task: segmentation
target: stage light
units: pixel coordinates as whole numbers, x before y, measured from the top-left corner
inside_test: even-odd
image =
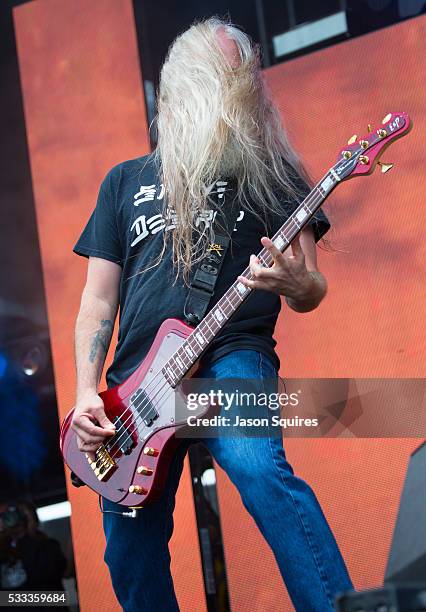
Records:
[[[8,363],[4,355],[0,353],[0,378],[4,378],[3,377],[5,374],[7,369]]]
[[[45,364],[46,360],[45,355],[43,351],[40,346],[34,346],[26,351],[21,359],[21,367],[22,371],[25,375],[30,377],[35,375],[40,372],[43,368]]]
[[[216,479],[215,470],[212,468],[207,468],[201,475],[201,482],[204,487],[210,486],[214,486],[216,483]]]
[[[71,516],[71,506],[69,501],[66,501],[50,505],[37,508],[37,514],[38,518],[41,523],[59,519]]]

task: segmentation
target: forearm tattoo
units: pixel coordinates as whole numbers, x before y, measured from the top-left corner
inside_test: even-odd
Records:
[[[107,353],[112,334],[113,329],[113,325],[112,321],[108,320],[101,320],[101,327],[95,334],[92,341],[89,358],[90,362],[94,363],[101,350],[104,356]]]

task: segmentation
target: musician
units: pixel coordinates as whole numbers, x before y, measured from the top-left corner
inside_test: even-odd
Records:
[[[81,451],[91,453],[115,431],[105,414],[97,389],[119,306],[120,310],[119,335],[114,360],[106,375],[109,387],[121,383],[133,372],[145,356],[162,321],[170,316],[182,319],[191,275],[208,243],[213,217],[211,206],[212,194],[224,195],[224,210],[218,212],[226,217],[229,191],[234,189],[239,207],[231,242],[211,301],[212,306],[250,262],[253,279],[240,278],[243,284],[255,290],[204,354],[198,376],[217,380],[233,377],[257,379],[261,390],[263,380],[277,377],[279,361],[274,349],[273,334],[283,295],[289,307],[301,314],[315,309],[326,295],[327,282],[317,267],[315,244],[330,227],[326,216],[320,211],[282,256],[269,239],[309,191],[302,165],[290,145],[262,79],[257,51],[243,31],[214,17],[190,27],[173,42],[161,73],[158,103],[158,145],[152,155],[120,163],[107,174],[101,186],[96,207],[74,250],[89,259],[88,272],[76,325],[77,394],[73,424]],[[279,437],[206,437],[205,444],[236,486],[244,504],[270,546],[296,611],[332,611],[335,593],[351,588],[351,582],[334,538],[312,489],[292,472]],[[103,515],[107,545],[105,557],[117,597],[126,612],[147,610],[178,611],[171,574],[168,544],[173,528],[172,514],[187,443],[182,443],[175,455],[162,498],[141,510],[134,521],[112,513]],[[267,270],[253,254],[264,246],[269,250],[275,263]],[[105,500],[105,510],[123,509]]]

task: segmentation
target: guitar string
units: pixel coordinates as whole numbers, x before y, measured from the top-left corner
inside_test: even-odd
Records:
[[[301,203],[293,214],[281,227],[271,240],[273,240],[289,229],[291,224],[294,224],[296,228],[300,230],[314,215],[318,207],[314,211],[310,211],[312,215],[300,226],[294,219],[296,211],[303,206],[307,206],[309,210],[309,205],[313,203],[316,205],[328,196],[329,192],[324,194],[320,192],[321,186],[324,180],[329,177],[332,171],[343,162],[344,163],[348,160],[339,160],[324,176]],[[128,431],[125,425],[135,416],[133,412],[121,425],[123,432],[116,440],[112,438],[106,443],[101,446],[110,449],[112,445],[117,444],[120,440]],[[119,419],[125,414],[126,410],[134,408],[139,411],[143,404],[143,408],[147,407],[154,398],[148,397],[137,406],[135,402],[131,404],[119,415]],[[154,377],[143,391],[146,393],[152,384],[159,384],[164,381],[164,377],[160,377],[160,373],[164,367],[154,376]],[[185,343],[190,344],[191,336],[195,336],[195,332],[199,333],[201,327],[208,317],[206,317],[193,331],[186,339]],[[139,413],[134,420],[136,426],[145,418],[143,414]],[[174,359],[174,355],[177,354],[182,347],[179,347],[164,365]],[[266,256],[268,259],[267,265],[269,265],[271,256],[268,250],[266,250]],[[264,259],[264,256],[260,254],[266,249],[262,249],[262,250],[259,254],[259,259]],[[217,306],[230,290],[227,291],[218,302]],[[160,389],[161,390],[170,383],[166,381]],[[354,153],[352,161],[360,151],[359,149]],[[245,276],[247,269],[250,273],[249,267],[241,273]],[[154,386],[150,391],[158,393]],[[234,308],[234,304],[231,303],[231,314]],[[234,288],[235,290],[235,282],[229,289]],[[127,435],[126,442],[131,436],[132,435]],[[194,364],[190,364],[185,372]],[[287,241],[287,245],[289,245],[291,241]],[[316,200],[319,194],[319,200]],[[117,431],[114,435],[114,438],[117,434]],[[336,182],[333,187],[338,183]],[[221,305],[220,308],[223,310]]]
[[[132,403],[119,415],[118,420],[124,415],[126,411],[134,409],[138,411],[138,415],[132,412],[120,426],[119,430],[121,429],[122,431],[116,440],[112,438],[106,443],[102,445],[106,450],[110,450],[113,446],[117,445],[127,432],[127,436],[120,446],[127,442],[132,436],[128,434],[127,423],[134,417],[135,430],[141,422],[147,416],[148,412],[145,415],[140,412],[145,408],[150,406],[149,405],[156,397],[151,395],[151,397],[144,398],[138,406],[136,401]],[[322,182],[329,174],[328,172],[323,179],[314,187],[311,193],[301,203],[298,208],[299,208],[303,205],[309,207],[310,204],[317,204],[325,197],[320,192]],[[160,376],[161,369],[149,383],[143,391],[146,395],[147,392],[158,394],[164,387],[169,388],[167,381],[159,388],[158,385],[164,380],[164,376]],[[292,216],[285,222],[272,239],[272,240],[289,229],[294,229],[289,226],[294,225],[296,229],[301,229],[301,227]],[[186,338],[185,342],[190,344],[191,336],[195,336],[195,332],[199,333],[201,325],[207,320],[207,316],[196,329]],[[233,304],[231,304],[231,312],[228,313],[220,307],[226,317],[233,312]],[[168,361],[173,360],[175,354],[178,353],[181,348],[180,346],[169,359]],[[269,251],[266,251],[268,260],[271,258]],[[314,211],[310,211],[312,214],[310,218],[312,218],[316,211],[316,208]],[[157,384],[157,389],[156,387],[152,388],[153,384]],[[248,268],[242,272],[242,276],[245,273]],[[190,364],[185,372],[190,368],[192,364]],[[221,299],[222,300],[229,290],[228,290]],[[113,459],[118,455],[112,455]],[[310,220],[307,219],[304,225]],[[118,432],[114,433],[115,438]],[[230,289],[233,287],[235,283],[229,288]],[[227,303],[225,307],[229,307]],[[266,262],[269,266],[269,261]],[[261,254],[264,249],[259,254]]]
[[[315,202],[316,205],[315,199],[317,198],[317,191],[320,197],[318,201],[325,200],[330,192],[322,194],[320,191],[322,183],[326,178],[330,176],[331,172],[336,170],[336,167],[338,167],[343,163],[341,162],[345,163],[349,160],[339,160],[324,176],[317,184],[312,190],[310,194],[302,201],[298,208],[300,208],[305,205],[309,208],[308,204]],[[128,430],[125,426],[132,417],[135,416],[134,420],[136,429],[140,421],[144,419],[144,415],[139,412],[139,415],[135,415],[133,413],[122,423],[121,427],[123,431],[117,439],[117,440],[110,439],[108,442],[102,445],[105,448],[111,449],[111,445],[117,444],[123,436],[127,433],[126,441],[132,437],[132,436],[128,434]],[[297,228],[300,229],[313,217],[318,207],[314,211],[310,211],[312,216],[308,219],[300,226],[295,222],[294,218],[296,211],[281,227],[271,240],[274,240],[288,229],[290,228],[290,224],[294,223]],[[163,366],[163,367],[154,377],[143,391],[145,394],[153,383],[159,384],[166,379],[160,376],[160,374],[167,363],[174,359],[174,355],[176,355],[182,347],[179,347],[175,352]],[[146,407],[154,400],[155,396],[153,397],[148,397],[137,406],[135,402],[127,407],[126,410],[134,408],[140,412],[142,404],[144,409]],[[185,340],[184,342],[188,344],[190,343],[191,336],[195,335],[195,331],[200,331],[201,326],[207,318],[207,316],[193,331]],[[163,389],[174,388],[170,386],[167,380],[166,380],[162,387],[160,387],[158,391],[154,388],[149,390],[156,393],[156,394]],[[358,155],[363,150],[359,149],[354,152],[351,161],[353,162]],[[267,265],[269,265],[269,261],[271,256],[267,250],[266,252],[266,256],[268,259]],[[218,302],[217,306],[230,290],[227,291]],[[259,259],[265,259],[261,254],[264,249],[263,248],[259,255]],[[234,306],[231,302],[231,312],[233,315]],[[118,418],[120,418],[124,415],[125,411],[124,410]],[[189,370],[192,364],[190,363],[185,373]],[[242,275],[245,275],[248,268],[243,271]],[[235,282],[229,289],[234,288]],[[337,182],[333,184],[333,187],[337,185]],[[291,244],[287,240],[287,245]],[[220,309],[224,312],[221,305]],[[115,432],[114,437],[117,435]],[[250,294],[249,292],[246,297]],[[114,457],[118,455],[113,455]],[[225,317],[227,316],[225,313]]]
[[[126,424],[135,416],[134,420],[135,428],[137,428],[139,424],[147,415],[141,413],[142,409],[147,407],[156,397],[151,395],[151,397],[144,398],[141,403],[137,406],[136,401],[129,405],[123,413],[118,417],[119,419],[124,415],[127,410],[134,408],[140,413],[136,416],[133,412],[121,425],[122,432],[117,439],[111,439],[103,445],[107,450],[111,449],[113,445],[119,443],[123,436],[127,433],[127,438],[120,445],[120,446],[133,437],[128,434],[128,430]],[[145,393],[149,390],[151,394],[153,393],[158,394],[164,387],[168,387],[167,380],[162,387],[158,388],[158,384],[164,381],[164,377],[160,375],[160,370],[154,377],[143,391]],[[313,193],[311,198],[309,194],[299,207],[303,205],[307,206],[313,203],[315,205],[324,198],[324,195],[320,193],[319,194],[319,200],[315,201],[318,196],[317,192],[321,188],[317,186],[312,190]],[[294,218],[290,217],[275,235],[272,240],[290,228],[293,224],[298,230],[302,227],[295,222]],[[200,326],[197,326],[185,341],[190,344],[191,337],[196,330],[200,331]],[[173,360],[175,354],[178,353],[181,348],[180,346],[175,353],[170,357],[168,361]],[[266,251],[269,260],[271,257],[268,250]],[[157,384],[157,388],[152,388],[152,384]],[[234,305],[231,303],[231,314]],[[226,318],[229,313],[227,313],[223,310]],[[185,372],[190,368],[192,364],[189,364],[188,368]],[[200,323],[201,326],[206,319]],[[313,212],[312,217],[316,210],[312,211]],[[112,458],[113,458],[118,455],[113,455]],[[247,268],[242,274],[243,276]],[[221,299],[226,295],[225,293]],[[306,225],[308,218],[305,223]],[[269,266],[269,261],[267,262]]]
[[[195,332],[198,331],[204,322],[211,331],[212,331],[206,321],[208,317],[208,315],[193,331],[184,341],[184,342],[173,354],[166,362],[161,369],[153,378],[144,390],[145,395],[152,384],[161,384],[161,381],[165,381],[162,387],[156,390],[155,386],[149,391],[157,394],[153,397],[146,397],[138,406],[135,402],[127,406],[126,410],[134,408],[139,411],[139,415],[135,415],[132,413],[122,424],[123,431],[117,439],[118,440],[111,440],[102,446],[107,447],[109,443],[116,444],[128,430],[125,426],[132,417],[135,416],[134,420],[137,429],[139,422],[145,418],[141,413],[142,407],[144,408],[155,400],[160,401],[164,396],[168,389],[172,390],[173,389],[164,376],[160,376],[160,374],[166,365],[176,358],[184,343],[190,345],[191,336],[195,336]],[[320,200],[324,199],[328,196],[328,192],[322,195],[319,190],[320,190],[323,180],[331,174],[330,169],[326,174],[313,189],[312,191],[298,208],[306,204],[309,210],[308,204],[314,202],[316,197],[315,191],[318,191],[320,195]],[[287,220],[272,239],[273,241],[290,227],[290,223],[294,223],[300,230],[309,220],[308,218],[300,227],[294,220],[294,215],[288,220]],[[264,249],[259,253],[259,259],[265,263],[269,267],[271,255],[267,250],[266,255],[267,261],[265,261],[265,257],[261,254]],[[235,291],[235,281],[232,286],[229,288],[216,305],[217,307],[230,290],[232,287]],[[344,164],[346,160],[339,160],[332,168],[331,170],[335,170],[336,166],[338,167],[343,163]],[[357,157],[361,150],[356,150],[353,154],[351,161],[358,158]],[[231,315],[235,310],[234,304],[226,298],[231,306]],[[159,399],[158,395],[165,387],[166,390]],[[220,307],[221,311],[225,314],[225,318],[228,318],[222,305]],[[310,217],[311,219],[319,206],[313,211],[309,211],[312,213]],[[243,301],[251,292],[250,290],[242,300]],[[189,370],[192,364],[190,364],[185,371],[185,373]],[[120,418],[124,415],[125,411],[124,410],[118,418]],[[246,275],[247,267],[241,275]],[[127,435],[126,441],[132,437],[131,435]],[[312,201],[310,199],[311,193],[313,195]],[[215,333],[221,328],[220,324],[218,329]],[[228,303],[224,305],[228,308]],[[117,436],[115,432],[114,437]],[[333,187],[338,183],[336,182]],[[287,245],[290,243],[288,240]]]

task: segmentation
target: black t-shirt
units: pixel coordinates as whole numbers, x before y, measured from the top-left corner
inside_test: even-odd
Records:
[[[171,239],[166,242],[168,246],[160,262],[155,265],[163,247],[163,232],[173,231],[177,220],[170,208],[163,212],[164,189],[160,182],[153,154],[121,163],[110,170],[101,185],[96,206],[73,251],[80,255],[104,258],[122,266],[120,290],[120,308],[118,341],[113,362],[107,373],[108,387],[120,383],[134,371],[147,353],[162,322],[171,317],[182,319],[188,288],[181,279],[176,280],[171,255]],[[252,293],[222,330],[203,356],[203,360],[214,360],[233,350],[242,349],[258,350],[271,357],[278,368],[279,361],[274,349],[276,343],[272,336],[281,305],[280,297],[270,292],[258,290]],[[213,297],[209,306],[213,306],[246,267],[251,253],[258,253],[262,247],[260,239],[265,233],[265,224],[256,215],[241,207]],[[300,203],[284,196],[282,200],[283,216],[268,213],[267,223],[271,237]],[[320,209],[312,221],[316,241],[331,227],[324,213]],[[198,219],[200,227],[212,223],[213,211]],[[218,179],[213,191],[227,189],[230,181]],[[307,185],[298,179],[304,197],[309,191]]]

